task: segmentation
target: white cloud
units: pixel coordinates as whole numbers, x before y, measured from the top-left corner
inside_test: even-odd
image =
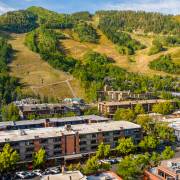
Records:
[[[155,1],[149,0],[138,0],[140,1],[132,2],[118,2],[114,4],[109,3],[109,4],[104,5],[104,9],[109,10],[135,10],[152,11],[156,11],[164,13],[175,14],[180,14],[180,0],[159,0]]]
[[[15,9],[10,7],[4,3],[0,2],[0,14],[1,14],[5,13],[9,11],[13,11]]]

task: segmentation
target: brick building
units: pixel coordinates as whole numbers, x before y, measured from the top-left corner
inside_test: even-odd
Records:
[[[149,171],[145,171],[145,173],[144,180],[179,180],[180,178],[180,158],[175,158],[177,159],[166,160],[161,162],[161,165],[155,168],[150,169]]]
[[[107,115],[108,113],[109,117],[113,117],[113,116],[115,113],[117,109],[121,108],[125,108],[128,109],[126,108],[134,109],[137,104],[141,104],[147,113],[148,112],[152,112],[152,107],[154,104],[166,102],[169,100],[158,99],[154,99],[152,100],[140,100],[128,101],[112,102],[105,101],[103,102],[99,102],[98,104],[98,108],[99,112],[103,115]],[[175,106],[177,105],[172,101],[168,101],[170,102]]]
[[[0,150],[4,145],[5,143],[9,143],[12,147],[18,151],[20,155],[20,160],[24,162],[28,161],[31,162],[32,160],[32,152],[37,152],[42,146],[46,151],[48,159],[65,160],[71,159],[80,158],[85,155],[95,152],[98,146],[102,142],[109,144],[113,149],[117,143],[119,138],[126,137],[132,137],[135,143],[137,143],[142,139],[141,131],[141,127],[133,123],[125,121],[109,121],[107,122],[95,123],[89,124],[67,125],[60,127],[52,127],[32,129],[16,130],[4,131],[0,131]]]

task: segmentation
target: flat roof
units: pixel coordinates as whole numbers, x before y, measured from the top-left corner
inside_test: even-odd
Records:
[[[60,122],[73,121],[88,120],[105,121],[110,119],[105,117],[94,115],[85,115],[83,116],[75,116],[71,117],[55,118],[48,118],[50,122]],[[46,119],[41,119],[37,120],[31,120],[15,121],[16,122],[10,121],[0,122],[0,127],[9,126],[23,125],[40,124],[45,123]]]
[[[112,101],[113,102],[109,101],[105,101],[97,103],[100,104],[108,106],[114,106],[123,105],[138,104],[154,103],[168,102],[166,101],[172,102],[171,100],[157,99],[153,99],[151,100],[140,100],[126,101],[122,101],[118,102]]]
[[[68,171],[60,174],[52,175],[48,175],[42,178],[44,180],[71,180],[69,179],[74,180],[87,180],[87,177],[83,175],[80,171]]]
[[[45,138],[50,138],[59,137],[63,135],[72,135],[78,132],[80,134],[88,134],[100,132],[100,131],[105,132],[120,130],[121,128],[126,129],[136,129],[141,128],[141,126],[127,121],[109,121],[105,122],[88,124],[84,124],[72,125],[70,130],[68,130],[64,127],[66,126],[58,127],[54,127],[40,128],[32,129],[18,130],[4,131],[0,131],[0,142],[7,142],[16,141],[31,140]]]
[[[122,178],[121,178],[116,174],[114,172],[108,171],[107,172],[103,172],[96,175],[92,175],[88,176],[88,180],[103,180],[107,179],[112,180],[122,180]]]

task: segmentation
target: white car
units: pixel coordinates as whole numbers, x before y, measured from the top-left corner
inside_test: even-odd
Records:
[[[33,170],[33,173],[37,175],[38,176],[42,177],[42,171],[39,169],[35,170]]]
[[[16,175],[20,178],[24,179],[29,177],[31,175],[27,172],[23,171],[19,172],[16,172]]]
[[[53,174],[57,174],[60,173],[60,168],[58,167],[52,167],[54,168],[49,168],[49,169]]]

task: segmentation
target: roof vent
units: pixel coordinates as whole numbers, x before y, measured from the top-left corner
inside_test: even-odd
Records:
[[[21,136],[26,135],[26,132],[24,130],[20,130],[20,134]]]
[[[65,129],[68,131],[72,130],[71,126],[72,125],[68,124],[66,126],[65,124]]]

